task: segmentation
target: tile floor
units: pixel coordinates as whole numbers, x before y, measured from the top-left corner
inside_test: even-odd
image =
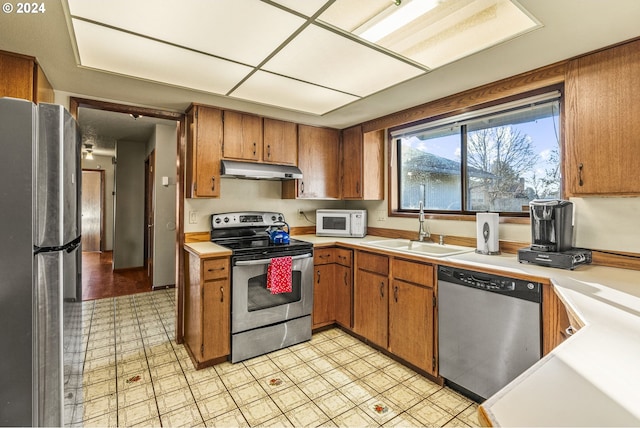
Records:
[[[183,346],[174,342],[174,290],[170,289],[121,297],[82,302],[84,368],[81,391],[76,395],[76,403],[68,403],[66,409],[72,426],[235,426],[283,426],[287,427],[328,426],[351,427],[388,426],[477,426],[476,404],[447,388],[440,387],[338,329],[332,329],[314,335],[311,341],[236,364],[225,363],[196,372]]]

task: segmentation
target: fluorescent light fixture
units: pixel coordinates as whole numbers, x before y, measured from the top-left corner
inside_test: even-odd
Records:
[[[393,6],[371,20],[358,29],[353,32],[366,40],[374,43],[412,22],[436,7],[440,1],[438,0],[404,0],[399,6]]]

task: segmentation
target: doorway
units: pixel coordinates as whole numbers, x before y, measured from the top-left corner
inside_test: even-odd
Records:
[[[105,192],[107,203],[106,217],[114,219],[112,226],[107,225],[106,243],[112,247],[105,249],[105,239],[101,245],[103,251],[100,256],[83,260],[83,282],[90,282],[92,286],[104,286],[103,292],[85,293],[86,299],[118,296],[153,290],[153,281],[163,281],[159,289],[177,285],[177,265],[177,241],[182,227],[181,216],[175,213],[179,205],[179,182],[172,178],[180,175],[178,160],[181,154],[184,122],[183,114],[71,97],[70,111],[76,118],[83,133],[83,146],[92,143],[93,155],[103,156],[100,162],[114,164],[111,179],[114,188]],[[116,224],[119,220],[120,225],[127,226],[127,221],[137,223],[140,231],[140,263],[114,271],[115,253],[110,253],[110,248],[117,249]],[[135,157],[142,151],[142,162],[138,163],[140,167],[141,190],[138,199],[124,196],[130,192],[132,182],[118,185],[119,181],[131,171],[127,169],[127,153],[135,150]],[[113,130],[116,134],[108,134],[114,142],[111,153],[101,153],[103,142],[84,142],[85,131],[98,140],[105,129]],[[140,204],[139,222],[127,214],[123,217],[115,214],[120,207]],[[148,135],[140,140],[138,131],[146,126],[159,136],[150,140]],[[129,149],[130,143],[141,143],[143,149]],[[156,215],[163,226],[158,231],[153,220]],[[128,251],[131,246],[126,242],[118,247]],[[163,152],[154,149],[154,141]],[[167,186],[166,176],[171,178],[171,183]],[[169,204],[172,209],[167,209],[163,204]],[[149,161],[145,170],[145,157]],[[162,180],[155,175],[161,173]],[[118,196],[126,198],[119,201]]]
[[[81,218],[82,236],[81,240],[82,246],[82,250],[86,252],[101,252],[103,248],[105,223],[104,221],[105,217],[104,209],[105,203],[104,199],[105,187],[105,170],[82,169],[82,205]]]

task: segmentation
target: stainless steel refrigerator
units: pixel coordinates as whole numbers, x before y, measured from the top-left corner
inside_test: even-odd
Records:
[[[64,362],[63,301],[80,301],[80,225],[79,219],[80,199],[80,141],[75,121],[62,106],[51,104],[34,104],[25,100],[2,98],[0,102],[0,146],[2,150],[0,196],[1,206],[0,215],[0,344],[0,426],[64,426]]]

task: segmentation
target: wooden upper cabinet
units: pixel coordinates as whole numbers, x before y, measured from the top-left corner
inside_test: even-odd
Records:
[[[254,161],[260,161],[262,153],[263,140],[262,117],[231,111],[224,111],[224,142],[222,154],[223,158],[232,159]]]
[[[580,195],[640,195],[640,130],[640,57],[640,40],[638,40],[569,61],[565,89],[565,131],[566,161],[565,171],[567,196]]]
[[[54,93],[53,88],[35,59],[32,57],[0,51],[0,97],[11,97],[15,98],[26,99],[36,103],[43,102],[54,103]]]
[[[264,118],[263,127],[263,149],[262,160],[267,163],[297,165],[298,152],[297,147],[297,124],[268,118]]]
[[[334,129],[316,127],[304,125],[298,125],[298,166],[303,174],[303,178],[299,180],[288,180],[283,182],[282,189],[282,198],[315,199],[340,199],[339,172],[339,131]]]
[[[186,198],[215,198],[220,196],[220,170],[221,148],[223,132],[222,117],[222,111],[211,107],[196,105],[192,105],[187,112],[187,152],[186,173],[187,188],[186,193]]]
[[[342,131],[342,148],[341,159],[343,163],[342,170],[342,199],[372,200],[384,200],[384,174],[383,170],[384,154],[384,131],[374,131],[363,134],[362,126],[358,125]]]

